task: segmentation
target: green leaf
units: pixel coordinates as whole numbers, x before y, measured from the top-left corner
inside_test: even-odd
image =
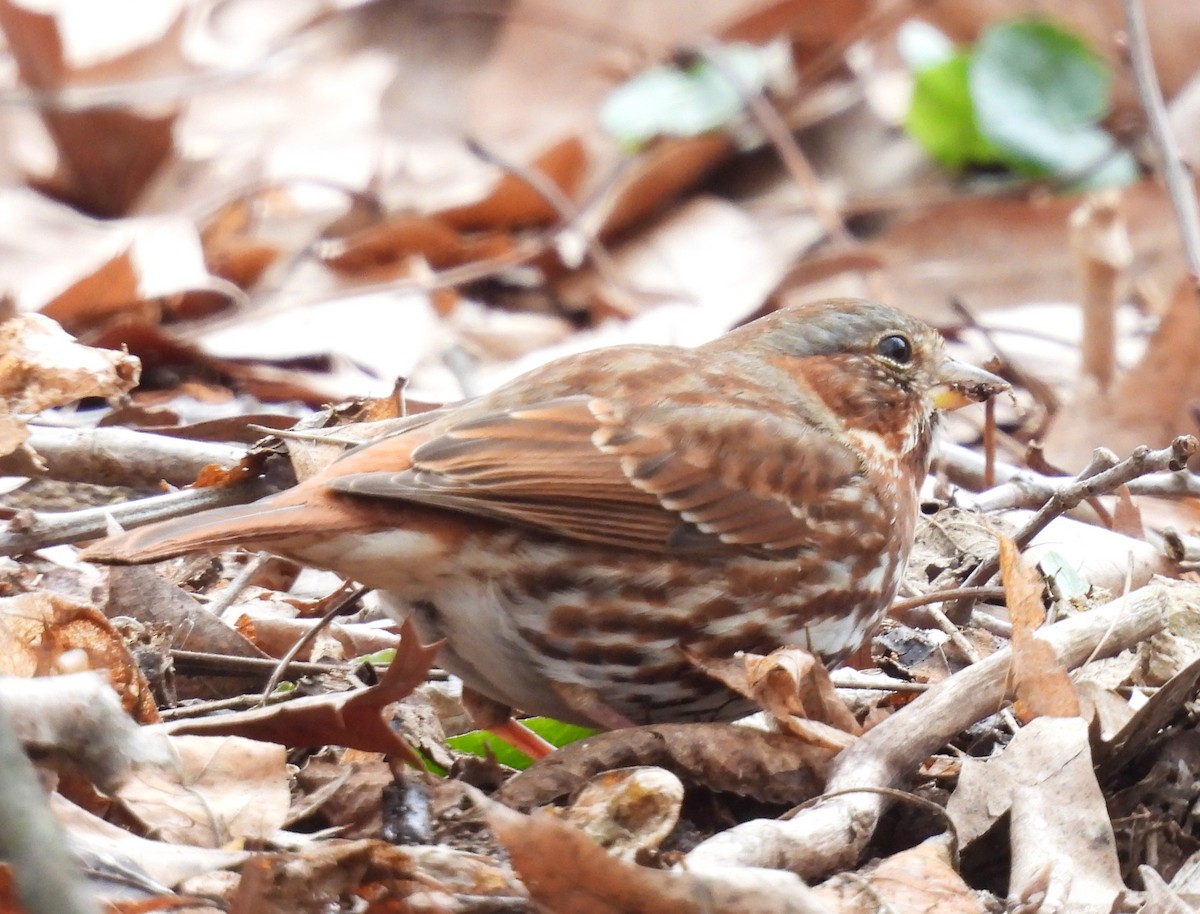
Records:
[[[1097,124],[1109,111],[1111,75],[1104,61],[1080,39],[1050,23],[1036,20],[1021,20],[998,25],[986,31],[976,46],[968,67],[969,90],[979,131],[1002,155],[1006,165],[1028,175],[1068,175],[1085,172],[1109,157],[1101,176],[1116,180],[1137,175],[1134,163]]]
[[[969,55],[957,53],[940,63],[925,67],[916,74],[913,94],[905,123],[906,129],[934,158],[949,168],[958,169],[971,164],[981,165],[1002,163],[999,154],[978,129],[968,83]]]
[[[365,663],[376,666],[387,666],[394,662],[396,652],[396,648],[385,648],[373,653],[354,658],[353,662],[357,664]]]
[[[494,757],[502,764],[518,770],[524,770],[532,764],[532,760],[486,731],[479,730],[446,739],[447,745],[458,751],[486,757],[489,749]],[[523,720],[523,724],[556,747],[560,747],[594,734],[596,730],[565,723],[550,718],[536,717]]]
[[[612,91],[602,104],[598,115],[601,127],[625,146],[638,146],[660,135],[691,137],[726,126],[742,113],[744,93],[757,93],[764,87],[767,75],[767,62],[764,50],[750,44],[733,44],[722,47],[724,65],[738,77],[735,85],[722,70],[702,60],[685,69],[671,66],[654,67],[634,77]]]

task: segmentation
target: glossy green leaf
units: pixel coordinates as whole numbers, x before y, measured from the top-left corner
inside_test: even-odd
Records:
[[[1002,162],[998,152],[981,133],[977,125],[968,85],[969,55],[955,54],[942,62],[926,67],[917,73],[912,98],[905,125],[910,134],[937,160],[948,167],[958,169],[968,165],[982,165]]]
[[[477,730],[447,739],[447,745],[458,751],[486,757],[490,748],[492,755],[502,764],[518,770],[523,770],[532,764],[532,760],[486,731]],[[522,720],[523,724],[557,748],[595,734],[596,730],[565,723],[550,718],[537,717]]]
[[[1120,183],[1136,178],[1136,166],[1127,152],[1117,149],[1111,137],[1097,124],[1108,113],[1112,77],[1104,61],[1079,38],[1050,23],[1036,19],[1003,23],[987,30],[977,44],[968,67],[969,89],[978,130],[999,152],[1008,166],[1024,174],[1068,176],[1103,167],[1089,178],[1091,184]]]

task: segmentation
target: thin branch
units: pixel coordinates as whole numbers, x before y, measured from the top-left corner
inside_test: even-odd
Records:
[[[587,255],[598,275],[615,290],[630,297],[638,295],[621,277],[611,255],[584,218],[587,205],[580,205],[569,196],[545,173],[534,167],[528,167],[505,157],[476,138],[466,138],[467,149],[483,161],[499,168],[528,185],[557,214],[560,224],[554,229],[560,260],[567,260],[563,248],[573,233],[582,239],[586,247]],[[636,308],[626,308],[619,296],[614,303],[630,316],[636,313]]]
[[[364,586],[352,584],[348,582],[330,597],[332,604],[320,620],[300,637],[280,660],[264,688],[261,698],[263,704],[269,703],[275,690],[297,657],[336,617],[361,600],[371,589]]]
[[[71,512],[33,513],[18,515],[5,531],[0,531],[0,555],[17,555],[54,545],[77,542],[104,536],[113,520],[125,529],[193,513],[209,508],[248,503],[276,491],[274,487],[264,481],[253,480],[241,485],[187,489],[114,505],[89,508]]]
[[[171,648],[171,656],[173,665],[177,674],[194,676],[233,677],[256,677],[266,681],[279,666],[279,661],[272,657],[250,657],[199,651],[193,651]],[[355,665],[345,663],[294,661],[290,665],[290,672],[300,676],[320,675],[353,669]],[[261,702],[261,696],[257,696],[255,703]]]
[[[1179,436],[1169,447],[1153,451],[1145,446],[1139,447],[1127,458],[1105,469],[1099,469],[1108,465],[1107,458],[1097,459],[1071,483],[1055,490],[1045,503],[1012,538],[1018,547],[1022,549],[1055,518],[1074,508],[1087,499],[1110,492],[1144,474],[1168,470],[1181,470],[1200,447],[1200,442],[1193,436]],[[999,550],[978,565],[962,583],[962,587],[972,587],[984,584],[1000,569]],[[957,608],[959,613],[965,613],[972,601],[963,601]]]
[[[266,552],[257,552],[251,558],[212,603],[208,605],[207,611],[219,619],[248,585],[251,579],[260,572],[271,556]]]
[[[235,466],[247,454],[245,446],[191,440],[122,428],[68,428],[30,424],[26,444],[33,449],[46,465],[45,476],[56,480],[131,487],[157,487],[163,482],[176,486],[188,485],[195,481],[200,472],[210,465]],[[14,470],[7,467],[5,458],[0,458],[0,475],[14,475]],[[27,475],[17,469],[16,474]]]
[[[1193,280],[1200,279],[1200,211],[1197,206],[1194,182],[1187,170],[1170,127],[1167,112],[1155,72],[1144,13],[1140,0],[1123,0],[1129,55],[1138,96],[1147,117],[1150,131],[1160,160],[1160,164]]]
[[[835,208],[826,200],[819,178],[780,114],[763,94],[750,88],[728,62],[720,45],[712,39],[704,39],[698,45],[698,50],[705,60],[735,87],[752,116],[776,151],[782,163],[794,181],[807,197],[810,206],[828,236],[839,243],[850,246],[858,243]]]
[[[1074,483],[1078,477],[1049,476],[999,461],[995,467],[999,485],[973,496],[960,492],[956,497],[965,506],[984,513],[1012,508],[1039,508],[1059,490]],[[1200,476],[1183,470],[1148,473],[1129,482],[1128,487],[1131,495],[1164,498],[1200,498]],[[936,461],[936,469],[951,482],[971,491],[980,487],[984,468],[984,458],[971,449],[957,445],[942,443]]]

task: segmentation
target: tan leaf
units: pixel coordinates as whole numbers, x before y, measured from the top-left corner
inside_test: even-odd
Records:
[[[1020,720],[1027,722],[1041,716],[1058,717],[1075,717],[1081,714],[1078,697],[1068,674],[1049,644],[1039,638],[1036,633],[1045,616],[1041,601],[1044,585],[1036,568],[1024,561],[1012,540],[1002,534],[999,538],[1002,577],[1012,625],[1013,665],[1012,673],[1013,689],[1016,696],[1015,711]]]

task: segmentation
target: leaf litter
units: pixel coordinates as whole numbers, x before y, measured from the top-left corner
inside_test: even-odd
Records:
[[[69,4],[47,13],[4,2],[0,23],[16,66],[4,91],[25,104],[0,111],[12,147],[0,164],[7,222],[0,235],[6,301],[0,350],[1,520],[5,708],[53,781],[52,807],[77,847],[125,857],[146,904],[207,894],[234,909],[570,910],[963,911],[1060,905],[1078,911],[1181,909],[1200,900],[1195,770],[1197,482],[1184,467],[1196,425],[1190,323],[1196,303],[1161,186],[1144,177],[1109,201],[987,173],[943,174],[924,160],[886,100],[914,81],[894,50],[902,20],[916,14],[964,46],[1021,12],[987,3],[937,4],[898,16],[881,4],[715,2],[575,8],[541,0],[465,6],[349,4],[304,18],[263,0],[202,17],[184,3],[139,30],[118,14],[92,47]],[[376,597],[318,631],[315,618],[338,583],[231,555],[176,560],[158,569],[99,569],[74,560],[76,536],[28,531],[101,530],[81,515],[167,479],[240,495],[248,469],[281,487],[422,405],[479,393],[553,356],[616,342],[700,343],[767,309],[831,293],[881,296],[940,326],[962,358],[999,365],[1019,390],[993,429],[957,416],[924,502],[921,540],[909,569],[904,611],[852,665],[885,668],[891,678],[823,671],[801,652],[736,658],[711,672],[757,698],[766,712],[750,725],[651,726],[585,736],[521,772],[464,752],[462,704],[411,634],[381,631]],[[734,92],[709,68],[704,130],[660,137],[663,75],[684,74],[710,38],[748,55],[769,44],[787,50],[792,79],[752,79]],[[1096,276],[1071,242],[1073,215],[1104,205],[1129,239],[1129,258],[1110,261],[1116,332],[1107,357],[1078,310]],[[1141,446],[1166,455],[1156,468],[1085,496],[1020,549],[1013,540],[1050,496],[1080,489]],[[1196,74],[1177,51],[1195,21],[1168,3],[1148,9],[1160,83],[1170,96]],[[1048,10],[1111,67],[1118,20],[1064,1]],[[86,456],[106,425],[130,426],[152,473]],[[1006,600],[946,595],[997,550]],[[777,148],[743,95],[761,87],[794,135],[795,150]],[[1119,139],[1140,111],[1123,70],[1115,66],[1109,128]],[[259,694],[303,628],[316,634],[266,705]],[[638,118],[640,147],[603,129],[620,103]],[[238,452],[262,438],[250,465],[220,458],[203,474],[206,441]],[[774,156],[815,164],[821,205]],[[991,484],[969,459],[985,437],[998,441]],[[830,203],[852,232],[831,238],[820,208]],[[74,468],[50,444],[50,430],[70,431]],[[168,469],[166,440],[179,440],[194,462]],[[1112,384],[1096,385],[1096,353],[1112,360]],[[317,406],[358,397],[379,399],[315,413]]]

